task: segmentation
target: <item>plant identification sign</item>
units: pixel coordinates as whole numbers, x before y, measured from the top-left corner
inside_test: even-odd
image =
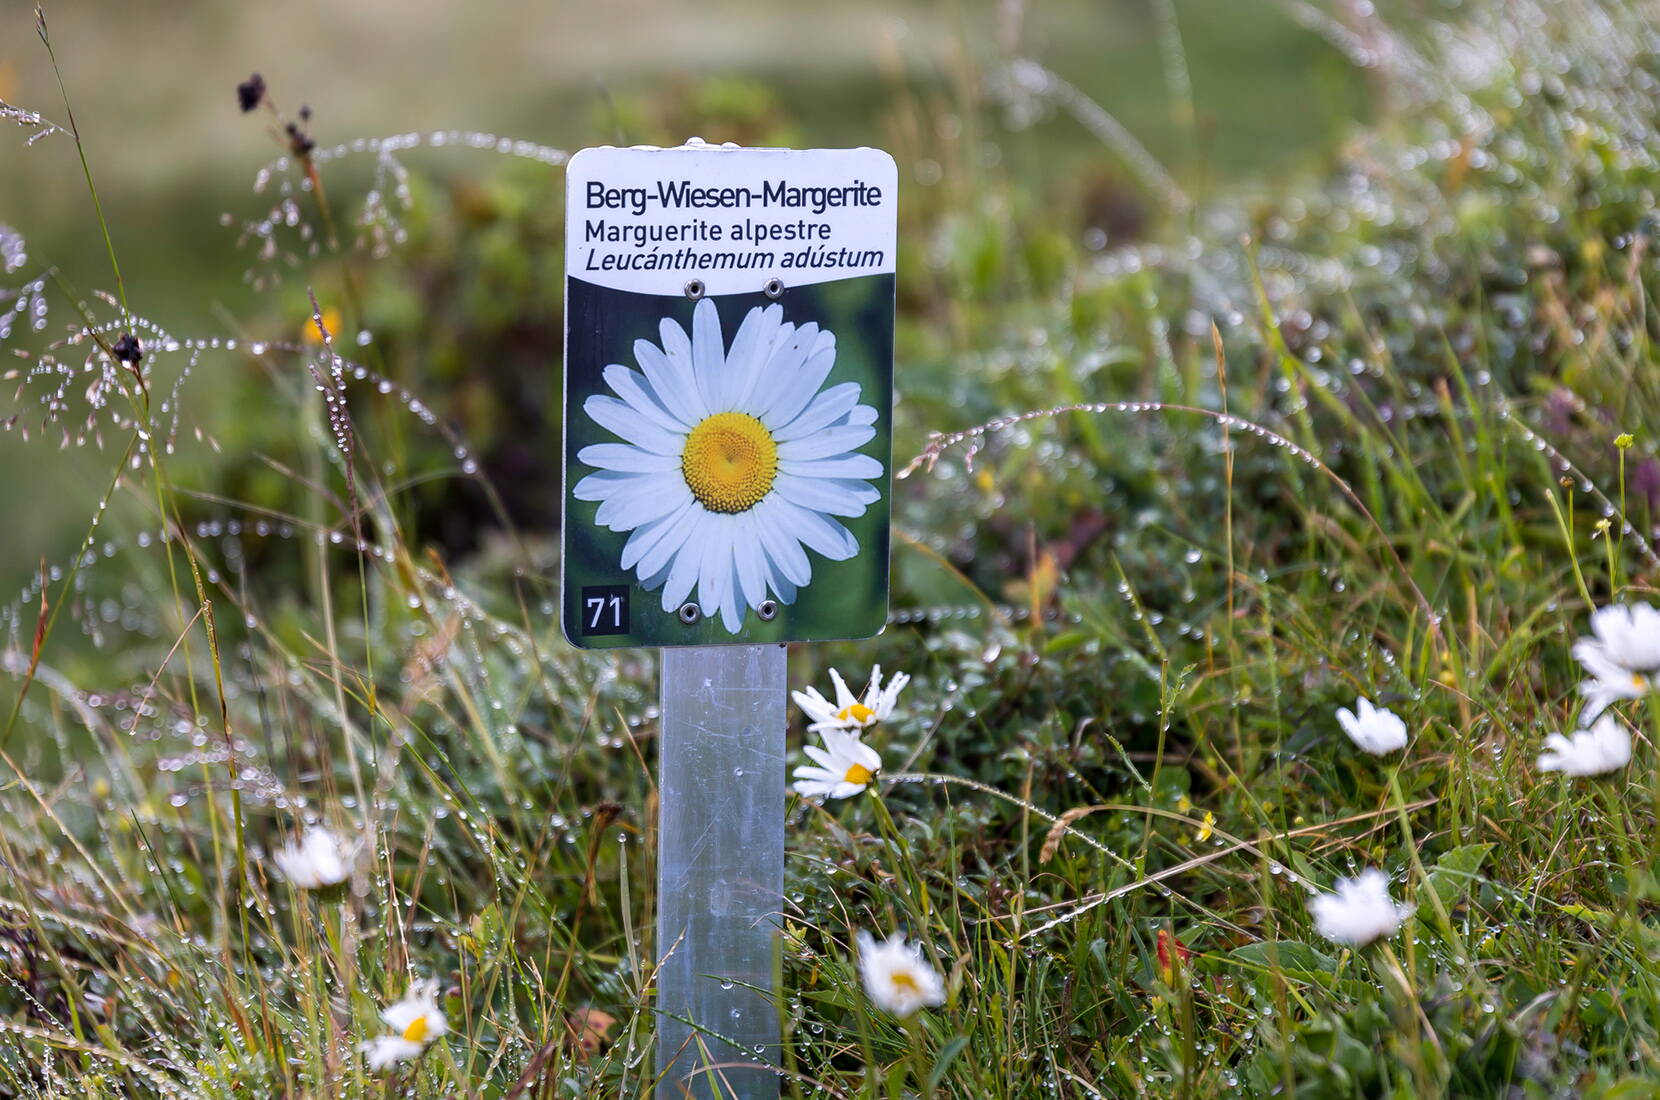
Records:
[[[745,149],[696,143],[676,149],[595,147],[576,154],[567,168],[562,620],[566,636],[577,647],[736,645],[872,636],[884,626],[887,608],[897,171],[891,156],[876,150]]]

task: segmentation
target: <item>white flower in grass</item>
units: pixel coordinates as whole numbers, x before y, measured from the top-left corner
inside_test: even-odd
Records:
[[[1588,728],[1575,731],[1570,737],[1558,733],[1547,736],[1544,751],[1537,760],[1541,771],[1558,771],[1571,776],[1581,777],[1600,775],[1621,769],[1630,761],[1632,752],[1631,739],[1627,731],[1613,715],[1603,715]]]
[[[438,984],[435,978],[413,981],[403,999],[381,1010],[380,1018],[396,1034],[380,1036],[362,1043],[360,1047],[371,1069],[381,1070],[419,1055],[429,1044],[448,1032],[447,1019],[437,1005]]]
[[[400,1062],[412,1059],[422,1053],[425,1048],[423,1044],[404,1039],[398,1035],[378,1036],[359,1045],[369,1068],[373,1071],[385,1070]]]
[[[339,884],[349,877],[354,850],[347,848],[330,830],[313,825],[296,841],[290,841],[271,853],[271,860],[282,877],[300,889],[315,890]]]
[[[1365,752],[1376,755],[1383,755],[1403,748],[1407,742],[1408,736],[1404,721],[1387,708],[1375,707],[1370,700],[1363,696],[1357,699],[1356,712],[1342,707],[1337,709],[1336,716],[1341,727],[1351,740]]]
[[[877,1007],[903,1019],[922,1008],[940,1005],[946,1000],[942,978],[925,960],[919,946],[907,944],[905,937],[898,932],[880,942],[862,929],[858,934],[859,967],[867,995]]]
[[[1414,910],[1413,906],[1395,903],[1389,894],[1387,877],[1378,869],[1365,869],[1357,877],[1338,879],[1333,893],[1317,895],[1308,902],[1318,934],[1334,942],[1357,947],[1394,934]]]
[[[694,309],[691,337],[669,317],[660,321],[660,346],[642,338],[633,347],[640,372],[613,363],[602,374],[615,396],[595,394],[583,403],[587,417],[623,441],[585,446],[576,459],[598,471],[583,478],[572,491],[579,500],[600,502],[595,521],[616,532],[630,532],[619,561],[648,590],[662,589],[662,610],[674,612],[694,594],[705,618],[718,614],[728,632],[738,633],[748,609],[758,608],[770,597],[787,606],[813,578],[809,550],[833,562],[849,559],[859,552],[855,536],[837,519],[858,517],[882,495],[870,482],[886,472],[879,460],[855,451],[876,436],[877,409],[860,403],[861,385],[849,381],[822,389],[836,360],[835,336],[815,323],[784,323],[781,305],[751,308],[726,348],[716,305],[706,297]]]
[[[889,717],[893,711],[900,693],[909,682],[910,676],[902,672],[895,673],[883,686],[881,666],[877,665],[873,670],[871,679],[862,697],[855,696],[837,670],[829,670],[835,692],[835,702],[825,698],[814,686],[793,693],[793,698],[810,719],[809,730],[817,733],[828,729],[849,730],[863,730]]]
[[[794,788],[803,797],[836,799],[852,797],[865,789],[881,767],[880,756],[856,734],[834,729],[821,730],[824,747],[806,746],[804,750],[819,766],[804,765],[796,768]]]
[[[1660,611],[1647,604],[1613,605],[1597,609],[1591,616],[1592,636],[1580,638],[1571,651],[1590,677],[1580,685],[1587,702],[1580,721],[1589,722],[1616,700],[1640,698],[1655,688],[1655,674],[1660,671]]]

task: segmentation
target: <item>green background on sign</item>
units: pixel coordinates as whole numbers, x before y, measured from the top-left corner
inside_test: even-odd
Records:
[[[761,643],[869,637],[881,631],[887,615],[891,457],[892,341],[895,276],[887,274],[789,288],[780,299],[785,321],[800,325],[813,320],[836,335],[837,361],[821,389],[849,381],[861,385],[860,402],[878,409],[877,436],[857,450],[881,461],[886,475],[873,483],[883,494],[861,517],[840,519],[858,541],[860,552],[847,562],[832,562],[808,549],[813,578],[770,624],[747,611],[740,634],[729,634],[716,615],[689,626],[661,608],[661,589],[647,593],[618,563],[629,534],[598,527],[593,520],[599,504],[574,499],[570,489],[594,469],[577,462],[577,453],[591,444],[619,442],[617,438],[589,418],[581,406],[595,392],[615,396],[602,379],[603,367],[615,363],[638,370],[632,347],[637,338],[659,343],[659,320],[672,317],[689,334],[695,302],[682,296],[643,295],[597,287],[574,278],[567,279],[567,320],[564,538],[562,599],[564,630],[572,644],[586,648]],[[629,633],[583,636],[581,632],[581,589],[622,584],[631,587]],[[759,292],[716,297],[723,338],[728,346],[747,311],[773,302]]]

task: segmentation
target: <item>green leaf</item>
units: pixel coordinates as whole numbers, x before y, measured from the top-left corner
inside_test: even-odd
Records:
[[[931,1095],[938,1087],[953,1060],[968,1045],[968,1036],[959,1035],[947,1042],[941,1050],[929,1075],[924,1095]]]
[[[1444,908],[1450,910],[1464,895],[1474,883],[1477,872],[1494,846],[1490,843],[1460,846],[1446,853],[1426,876],[1426,883],[1435,893]]]
[[[908,1073],[909,1063],[907,1059],[901,1058],[890,1066],[885,1076],[885,1085],[889,1100],[900,1100],[904,1093],[904,1084]]]
[[[1240,946],[1229,953],[1231,958],[1269,973],[1274,970],[1276,955],[1278,969],[1286,975],[1310,980],[1323,979],[1336,971],[1337,960],[1310,946],[1296,941],[1267,941]]]

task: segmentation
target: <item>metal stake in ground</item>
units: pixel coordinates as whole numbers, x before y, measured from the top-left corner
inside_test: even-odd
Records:
[[[786,651],[783,645],[682,648],[662,650],[659,770],[658,958],[658,1097],[664,1100],[771,1100],[779,1095],[779,1020],[776,1000],[784,847]]]

